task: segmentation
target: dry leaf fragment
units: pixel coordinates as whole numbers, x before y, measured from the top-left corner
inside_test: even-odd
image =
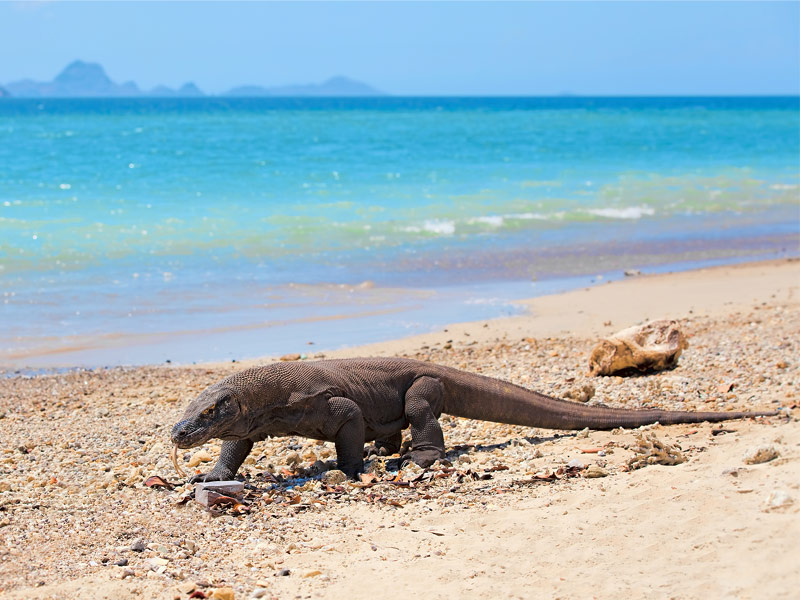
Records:
[[[145,486],[155,488],[165,488],[169,490],[173,490],[173,486],[162,478],[159,476],[155,475],[146,479],[144,483]]]

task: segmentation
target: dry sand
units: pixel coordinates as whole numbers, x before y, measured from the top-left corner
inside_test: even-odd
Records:
[[[193,501],[180,503],[185,484],[171,491],[142,484],[150,474],[179,482],[168,458],[168,431],[194,393],[241,365],[107,369],[0,381],[0,598],[187,598],[195,586],[206,596],[229,586],[238,600],[260,594],[265,598],[598,598],[639,597],[710,598],[790,598],[800,590],[800,425],[791,412],[800,397],[800,261],[777,261],[626,280],[529,302],[530,315],[481,323],[455,325],[442,332],[334,354],[404,354],[503,378],[554,395],[574,395],[593,386],[593,401],[617,406],[720,410],[785,408],[781,417],[707,424],[554,435],[549,431],[442,417],[450,461],[426,473],[406,469],[399,478],[414,487],[388,483],[324,487],[317,479],[290,479],[333,457],[332,445],[291,438],[259,443],[241,471],[250,478],[249,511],[239,515],[227,508],[212,513]],[[586,376],[587,355],[598,337],[647,319],[679,318],[691,344],[673,371],[631,378]],[[639,441],[653,435],[686,458],[682,464],[627,468]],[[778,457],[759,464],[745,463],[746,452],[771,445]],[[576,458],[583,466],[598,465],[607,477],[587,478],[588,469],[566,468]],[[217,443],[185,454],[216,457]],[[373,461],[378,481],[391,478]],[[272,485],[269,471],[287,481]]]

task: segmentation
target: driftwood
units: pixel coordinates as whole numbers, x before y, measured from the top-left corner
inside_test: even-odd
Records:
[[[674,367],[683,350],[688,348],[688,343],[675,320],[657,320],[638,326],[627,328],[599,342],[592,350],[589,361],[589,375],[610,375],[632,369],[640,371],[662,370]]]

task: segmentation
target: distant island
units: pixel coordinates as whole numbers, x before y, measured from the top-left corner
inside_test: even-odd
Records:
[[[149,90],[141,90],[133,80],[119,84],[110,79],[101,65],[77,60],[70,64],[50,82],[39,82],[29,79],[7,83],[0,87],[0,98],[5,97],[37,98],[44,97],[200,97],[207,95],[191,81],[176,89],[161,85]],[[295,97],[299,96],[336,97],[344,97],[381,96],[385,94],[364,83],[341,76],[335,76],[320,84],[309,84],[269,87],[254,85],[237,86],[221,95],[229,97]]]

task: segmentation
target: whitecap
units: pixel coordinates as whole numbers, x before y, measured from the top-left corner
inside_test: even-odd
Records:
[[[423,229],[428,232],[443,235],[452,235],[455,231],[455,222],[448,220],[426,220],[423,225]]]
[[[504,218],[501,216],[484,216],[480,217],[469,219],[468,223],[471,224],[482,223],[494,227],[502,227],[504,223]]]
[[[608,218],[623,219],[638,219],[644,216],[650,216],[656,213],[651,207],[645,206],[631,206],[633,207],[617,208],[608,208],[588,209],[587,212],[594,215]]]

